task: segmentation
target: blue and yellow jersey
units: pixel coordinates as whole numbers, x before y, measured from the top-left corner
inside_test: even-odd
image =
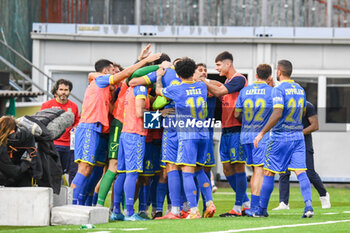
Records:
[[[178,85],[170,85],[169,87],[161,89],[161,94],[165,97],[171,99],[175,102],[176,120],[176,126],[178,130],[179,138],[184,139],[207,139],[209,135],[208,132],[208,127],[203,124],[207,117],[207,89],[206,85],[202,82],[187,81],[183,81]]]
[[[163,88],[165,88],[172,85],[178,85],[182,82],[176,73],[176,72],[174,68],[167,68],[165,73],[162,78],[162,82]],[[143,76],[147,84],[155,83],[157,79],[156,71],[155,71]],[[174,102],[172,101],[163,108],[174,108],[175,106]]]
[[[273,88],[269,86],[264,82],[253,82],[255,83],[246,87],[241,90],[236,103],[236,111],[242,111],[242,126],[240,138],[241,143],[244,144],[252,143],[257,135],[262,129],[266,124],[272,112],[272,100],[271,93]],[[261,141],[265,143],[269,136],[267,133]]]
[[[214,119],[216,104],[216,97],[214,96],[212,97],[207,97],[207,110],[208,112],[207,119],[215,120]],[[212,138],[214,131],[214,127],[209,127],[209,130],[211,138]]]
[[[306,98],[304,89],[300,85],[296,83],[292,80],[283,80],[279,86],[273,88],[272,92],[273,104],[273,108],[279,108],[284,110],[282,116],[276,125],[272,128],[270,136],[272,140],[277,141],[286,141],[303,140],[304,138],[302,131],[303,130],[303,126],[302,122],[303,114],[306,108]]]

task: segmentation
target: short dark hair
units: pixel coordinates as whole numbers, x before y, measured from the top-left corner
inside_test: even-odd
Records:
[[[52,95],[55,95],[59,87],[59,85],[63,84],[69,87],[70,92],[72,91],[73,87],[73,85],[71,81],[63,79],[60,79],[56,81],[51,90]]]
[[[286,60],[282,60],[278,61],[278,66],[277,66],[280,71],[281,71],[282,75],[287,77],[291,77],[292,72],[293,68],[292,63],[290,61]]]
[[[173,62],[174,66],[175,64],[176,63],[183,58],[176,58]]]
[[[171,62],[171,60],[169,56],[165,53],[162,53],[159,59],[155,60],[154,63],[156,65],[160,64],[164,61],[168,61]]]
[[[196,69],[196,64],[193,59],[186,57],[184,58],[183,58],[176,63],[175,68],[176,73],[182,78],[184,79],[188,79],[188,78],[192,77]]]
[[[198,63],[197,65],[196,63],[196,69],[200,66],[202,66],[206,68],[207,68],[206,64],[202,63]]]
[[[256,69],[256,71],[258,78],[263,80],[267,80],[270,75],[271,77],[272,71],[272,69],[270,65],[266,64],[260,64]]]
[[[113,63],[114,68],[115,67],[118,67],[120,71],[123,71],[125,69],[118,63]]]
[[[227,60],[231,60],[233,63],[233,58],[232,54],[227,51],[225,51],[223,52],[218,55],[217,56],[215,60],[215,62]]]
[[[114,65],[112,64],[114,63],[106,59],[101,59],[97,61],[96,60],[95,67],[96,72],[102,72],[103,69],[110,66],[110,65]]]

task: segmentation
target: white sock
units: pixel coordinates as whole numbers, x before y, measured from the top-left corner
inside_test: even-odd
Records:
[[[242,206],[236,205],[234,205],[233,210],[237,213],[241,213]]]
[[[206,202],[206,207],[209,207],[213,202],[214,201],[210,200]]]
[[[215,181],[213,180],[211,180],[211,183],[212,187],[215,186]]]
[[[180,215],[180,207],[172,207],[171,209],[171,213],[178,216]]]
[[[243,207],[246,208],[250,209],[248,208],[250,208],[250,203],[251,205],[250,201],[247,201],[243,203]]]
[[[198,207],[194,207],[190,208],[192,214],[196,214],[198,211]]]

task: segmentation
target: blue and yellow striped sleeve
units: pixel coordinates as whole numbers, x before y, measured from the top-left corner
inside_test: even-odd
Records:
[[[144,86],[136,86],[134,89],[135,100],[136,99],[146,99],[147,94],[148,94],[147,92],[147,88]]]
[[[273,104],[273,108],[285,109],[284,108],[284,99],[283,90],[281,90],[277,87],[273,88],[271,95],[272,95]]]
[[[110,85],[114,85],[114,77],[115,76],[111,75],[109,77],[109,83]]]
[[[146,96],[141,94],[139,95],[138,95],[134,98],[137,99],[146,99]]]
[[[108,75],[110,74],[106,75],[105,75],[97,77],[95,80],[96,85],[100,88],[104,88],[110,85],[113,85],[114,83],[114,78],[113,80],[114,76],[112,75]]]
[[[284,109],[284,105],[280,104],[274,104],[273,107],[274,108]]]
[[[151,84],[151,82],[150,78],[146,75],[142,76],[142,77],[145,81],[147,85]]]

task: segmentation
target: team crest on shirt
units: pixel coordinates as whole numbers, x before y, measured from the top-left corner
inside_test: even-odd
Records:
[[[144,119],[143,123],[143,127],[146,129],[160,129],[161,127],[161,114],[158,109],[157,111],[148,111],[144,112],[144,114],[143,119]]]

